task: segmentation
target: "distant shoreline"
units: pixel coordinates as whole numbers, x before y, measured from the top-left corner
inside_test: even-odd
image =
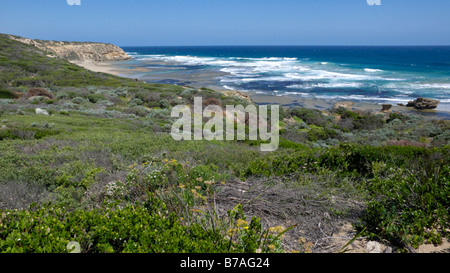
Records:
[[[246,92],[234,90],[223,90],[223,89],[206,86],[204,86],[229,95],[231,93],[240,96],[257,104],[278,104],[287,107],[301,107],[320,110],[322,111],[331,109],[335,103],[342,101],[338,100],[334,101],[321,99],[301,98],[285,96],[267,95]],[[89,70],[96,72],[105,73],[123,77],[134,78],[136,73],[132,72],[144,72],[149,70],[141,67],[131,68],[125,68],[119,65],[124,61],[106,61],[102,62],[86,61],[70,61],[73,63]],[[428,118],[443,119],[450,120],[450,112],[441,110],[417,110],[410,107],[400,106],[393,104],[392,109],[393,112],[399,112],[413,115],[417,115]],[[354,101],[353,110],[370,111],[376,112],[381,110],[381,104]]]
[[[117,67],[112,64],[113,61],[104,62],[86,61],[69,61],[72,63],[92,71],[97,72],[110,74],[118,76],[122,76],[124,75],[122,74],[126,72],[126,69],[121,69]],[[119,61],[114,61],[115,62],[121,62]]]

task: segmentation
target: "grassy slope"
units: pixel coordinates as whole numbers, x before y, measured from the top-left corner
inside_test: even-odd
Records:
[[[281,148],[271,154],[261,153],[256,143],[245,141],[174,141],[170,135],[170,107],[179,103],[190,104],[194,95],[213,99],[224,105],[244,102],[207,89],[196,90],[172,85],[149,84],[86,70],[61,59],[47,57],[44,52],[0,35],[0,99],[0,130],[0,209],[27,209],[30,204],[50,201],[65,208],[58,217],[72,221],[72,210],[85,212],[82,217],[93,218],[90,229],[104,228],[103,233],[65,233],[51,222],[45,223],[60,235],[59,248],[45,248],[47,237],[35,233],[33,224],[17,222],[19,218],[7,217],[0,224],[0,251],[62,252],[66,242],[75,236],[82,237],[85,252],[132,251],[182,251],[174,241],[169,248],[148,249],[143,247],[156,237],[133,238],[143,231],[121,230],[123,235],[138,241],[135,246],[114,240],[118,227],[109,224],[101,215],[97,218],[90,214],[92,209],[117,204],[127,208],[124,213],[132,213],[127,206],[131,204],[145,208],[156,202],[165,211],[174,213],[181,229],[187,227],[199,232],[202,239],[197,246],[183,246],[186,250],[207,252],[216,247],[222,251],[232,251],[223,245],[220,238],[230,236],[229,230],[236,230],[231,237],[236,243],[233,251],[253,251],[260,247],[265,251],[297,250],[309,251],[311,247],[307,242],[321,240],[324,233],[331,234],[344,222],[359,223],[359,228],[366,228],[367,235],[403,249],[407,245],[417,245],[427,240],[437,242],[447,235],[449,197],[448,142],[449,124],[444,121],[430,121],[394,114],[386,118],[340,110],[325,117],[321,112],[304,109],[292,109],[282,114],[294,123],[283,126]],[[257,245],[259,230],[256,220],[247,230],[237,220],[246,218],[243,214],[217,217],[211,209],[211,193],[215,194],[217,211],[231,210],[241,203],[246,215],[261,217],[263,222],[270,226],[298,224],[288,235],[287,242]],[[54,95],[54,100],[27,101],[26,93],[30,87],[43,87]],[[17,225],[23,225],[23,236],[37,236],[41,248],[28,246],[8,240],[17,235]],[[51,116],[35,115],[33,110],[38,107],[47,109]],[[41,210],[22,215],[17,211],[18,217],[37,217]],[[235,192],[239,185],[244,185],[246,194]],[[388,140],[395,144],[420,146],[385,146]],[[140,224],[131,218],[123,225]],[[111,195],[111,185],[120,190]],[[196,215],[191,208],[205,212]],[[297,242],[298,237],[305,237],[307,241]],[[340,115],[340,121],[336,121],[332,115]],[[200,230],[215,231],[205,235]],[[321,251],[319,243],[313,251]],[[344,142],[364,145],[344,145]],[[145,218],[141,221],[161,221]],[[43,211],[54,209],[44,206]],[[319,222],[323,228],[317,230]],[[207,181],[214,181],[213,187]]]

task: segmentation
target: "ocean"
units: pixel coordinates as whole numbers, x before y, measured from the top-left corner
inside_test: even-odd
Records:
[[[196,87],[207,87],[224,90],[236,90],[250,93],[301,98],[313,98],[336,101],[347,100],[375,103],[406,103],[419,97],[425,97],[441,100],[438,110],[450,112],[450,46],[266,46],[198,46],[180,47],[173,46],[169,47],[122,47],[133,59],[127,63],[137,69],[134,76],[148,82],[177,84]]]

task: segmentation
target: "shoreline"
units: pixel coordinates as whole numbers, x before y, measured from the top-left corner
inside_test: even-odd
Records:
[[[218,92],[221,92],[228,96],[231,95],[235,95],[259,105],[270,104],[278,104],[288,108],[291,107],[300,107],[324,111],[329,110],[338,102],[349,101],[347,100],[328,100],[312,98],[302,98],[286,96],[282,96],[258,94],[250,92],[246,92],[235,90],[224,90],[223,88],[211,86],[203,86],[209,88],[210,88]],[[135,66],[126,64],[125,61],[106,61],[102,62],[84,61],[71,61],[71,63],[75,64],[91,71],[110,74],[117,76],[131,78],[137,78],[136,74],[145,72],[150,70],[139,66]],[[425,118],[444,119],[450,120],[450,111],[446,111],[441,109],[421,110],[417,110],[411,107],[401,106],[392,103],[391,111],[420,116]],[[381,104],[356,101],[352,101],[353,103],[352,110],[380,112],[382,107]]]
[[[113,65],[113,63],[122,62],[120,61],[105,61],[101,62],[93,61],[68,61],[71,63],[92,71],[95,72],[110,74],[117,76],[123,76],[127,74],[127,69],[118,67]]]
[[[300,107],[324,111],[332,109],[336,103],[349,102],[348,100],[340,100],[330,101],[322,99],[302,98],[296,98],[285,96],[275,96],[258,94],[254,94],[249,96],[253,102],[257,104],[278,104],[287,107]],[[425,110],[418,110],[411,107],[401,106],[392,104],[391,112],[396,112],[424,117],[424,118],[439,119],[445,119],[450,120],[450,112],[435,109]],[[353,101],[352,110],[381,112],[382,106],[381,104],[355,101]]]

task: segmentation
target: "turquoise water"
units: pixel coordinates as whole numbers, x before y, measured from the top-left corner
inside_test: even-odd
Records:
[[[330,100],[349,100],[380,103],[405,103],[418,97],[426,97],[440,100],[439,110],[450,111],[450,46],[403,47],[337,46],[207,46],[203,47],[122,47],[133,59],[134,64],[147,68],[148,72],[140,74],[140,78],[153,82],[162,82],[189,85],[213,85],[224,89],[237,90],[255,93],[306,98],[316,98]]]

